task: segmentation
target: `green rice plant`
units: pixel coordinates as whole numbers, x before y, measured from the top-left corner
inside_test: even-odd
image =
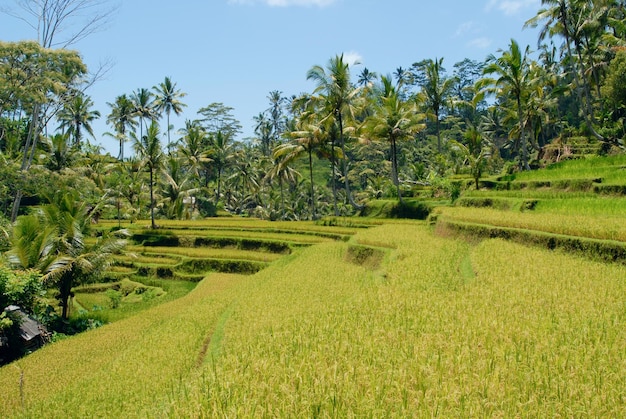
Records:
[[[502,211],[486,208],[475,208],[451,207],[441,209],[440,218],[479,224],[534,230],[564,235],[584,237],[603,240],[626,241],[626,225],[622,216],[606,216],[600,215],[594,216],[542,213],[527,213],[507,211]]]

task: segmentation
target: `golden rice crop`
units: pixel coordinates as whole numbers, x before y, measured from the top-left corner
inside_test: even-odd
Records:
[[[402,223],[361,230],[353,240],[387,249],[383,264],[373,272],[346,259],[347,243],[328,241],[285,256],[257,274],[232,282],[222,275],[212,275],[186,297],[143,314],[47,347],[15,364],[0,368],[0,383],[8,398],[0,401],[0,416],[60,417],[107,416],[142,417],[550,417],[625,417],[626,366],[623,355],[626,351],[626,267],[596,263],[563,254],[490,239],[477,245],[435,236],[424,223]],[[20,407],[19,368],[24,369],[25,411]]]

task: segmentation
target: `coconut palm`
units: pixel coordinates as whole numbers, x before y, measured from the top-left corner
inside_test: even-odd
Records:
[[[527,59],[528,47],[523,54],[518,43],[512,39],[508,50],[502,52],[501,56],[497,58],[492,55],[488,58],[488,63],[484,70],[484,75],[495,75],[495,78],[486,78],[481,81],[481,86],[487,87],[487,90],[494,92],[496,96],[505,100],[509,98],[515,103],[515,109],[519,131],[519,135],[522,157],[521,161],[522,167],[526,170],[530,170],[528,150],[528,142],[526,136],[524,120],[523,116],[529,92],[532,85],[531,75]]]
[[[93,242],[85,240],[90,228],[92,209],[73,192],[56,193],[48,203],[30,215],[19,217],[14,228],[12,247],[8,259],[16,266],[23,269],[34,268],[44,274],[42,278],[45,282],[53,283],[58,287],[63,319],[67,319],[69,314],[69,300],[72,288],[96,273],[100,272],[110,265],[112,254],[121,250],[127,244],[123,238],[126,232],[122,231],[113,236],[105,234]]]
[[[135,108],[132,101],[125,95],[121,95],[116,98],[115,103],[106,103],[111,107],[111,111],[107,118],[107,123],[112,125],[116,133],[115,137],[119,140],[120,151],[118,157],[119,161],[124,159],[124,144],[127,139],[127,129],[132,129],[137,126],[137,121],[135,121]]]
[[[437,139],[437,149],[440,154],[442,150],[440,125],[441,121],[441,114],[445,106],[450,105],[454,88],[455,87],[456,79],[444,76],[443,58],[432,60],[427,60],[424,67],[425,73],[425,79],[419,97],[427,110],[427,114],[430,119],[434,120]]]
[[[318,65],[311,68],[307,74],[307,79],[314,81],[317,85],[312,99],[321,105],[317,112],[322,112],[324,119],[331,119],[337,124],[339,145],[342,151],[343,159],[342,171],[347,199],[356,208],[360,207],[354,200],[350,191],[349,173],[349,163],[346,159],[346,124],[354,121],[361,87],[356,88],[351,84],[349,64],[345,62],[343,54],[329,59],[326,69]]]
[[[221,195],[222,180],[225,169],[232,165],[235,151],[232,143],[228,138],[219,131],[218,131],[216,135],[211,137],[210,140],[208,155],[212,163],[211,163],[216,172],[217,182],[216,196],[215,197],[216,203],[219,202]]]
[[[567,58],[566,62],[571,66],[571,72],[573,76],[576,93],[582,108],[582,113],[588,128],[594,136],[600,140],[605,140],[593,127],[594,118],[593,109],[593,101],[591,97],[591,89],[586,76],[585,64],[582,55],[585,39],[585,33],[589,25],[587,18],[589,12],[590,2],[578,0],[542,0],[541,2],[544,7],[538,11],[537,15],[526,22],[524,26],[537,27],[541,22],[545,22],[539,34],[539,43],[547,37],[562,36],[565,41],[564,45]]]
[[[279,165],[284,167],[305,154],[308,161],[310,184],[309,186],[310,190],[310,207],[311,219],[316,219],[317,217],[314,193],[313,160],[313,154],[318,154],[323,144],[327,141],[328,135],[322,123],[316,121],[312,118],[304,116],[298,120],[296,130],[289,133],[293,141],[276,147],[273,154],[273,159],[279,161]]]
[[[173,83],[169,77],[165,77],[164,81],[158,85],[153,87],[156,92],[155,109],[159,112],[165,112],[167,117],[167,123],[168,151],[169,153],[170,141],[170,115],[172,111],[177,115],[181,114],[186,104],[182,103],[179,99],[187,95],[176,88],[176,83]]]
[[[74,146],[79,146],[82,139],[82,130],[86,131],[91,137],[95,137],[91,123],[100,117],[100,112],[96,110],[89,110],[93,105],[93,101],[87,96],[78,91],[69,101],[65,103],[63,107],[56,116],[60,123],[59,128],[74,138]]]
[[[187,120],[185,123],[185,128],[181,130],[182,135],[178,147],[178,155],[183,159],[183,164],[189,172],[195,179],[199,179],[201,170],[206,164],[211,162],[209,156],[208,143],[209,139],[207,133],[198,121],[193,121]]]
[[[146,134],[142,138],[138,138],[134,133],[130,133],[133,139],[133,144],[135,151],[143,166],[147,168],[149,173],[150,208],[151,220],[151,226],[154,230],[156,227],[154,213],[155,203],[154,196],[155,176],[160,170],[162,166],[163,155],[159,138],[160,134],[159,127],[155,120],[151,124],[147,129]]]
[[[363,126],[363,131],[366,138],[378,141],[388,141],[390,145],[390,152],[392,168],[392,180],[397,189],[398,199],[402,202],[399,179],[398,177],[397,148],[400,141],[414,138],[415,134],[424,128],[423,115],[418,113],[415,103],[411,101],[404,101],[389,76],[381,78],[382,87],[380,96],[373,106],[374,110],[372,115],[365,120]]]
[[[130,98],[133,104],[135,115],[139,118],[140,132],[140,137],[143,136],[144,119],[155,120],[157,116],[155,110],[152,92],[145,88],[141,88],[132,93],[131,98]]]

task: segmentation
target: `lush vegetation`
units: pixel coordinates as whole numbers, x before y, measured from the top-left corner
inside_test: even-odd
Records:
[[[342,56],[332,57],[326,65],[313,65],[305,76],[316,84],[313,92],[292,96],[270,91],[268,108],[255,117],[255,138],[240,141],[241,125],[223,103],[210,103],[175,131],[170,125],[170,114],[183,114],[185,94],[172,79],[112,97],[108,110],[94,110],[86,89],[92,82],[78,52],[50,47],[73,43],[51,39],[64,31],[43,32],[37,42],[0,43],[0,306],[17,305],[47,328],[50,344],[27,356],[20,348],[20,319],[0,313],[0,359],[0,376],[2,417],[113,416],[135,417],[470,416],[626,416],[624,386],[626,267],[624,120],[625,8],[617,1],[548,0],[527,25],[542,27],[538,54],[512,40],[507,48],[481,62],[463,60],[448,74],[443,59],[426,59],[386,76],[365,69],[355,76]],[[65,19],[103,5],[98,1],[54,0],[29,9],[45,27],[64,27]],[[92,121],[104,116],[120,149],[115,157],[89,143]],[[66,5],[58,15],[46,13],[47,5]],[[94,14],[94,25],[109,14]]]

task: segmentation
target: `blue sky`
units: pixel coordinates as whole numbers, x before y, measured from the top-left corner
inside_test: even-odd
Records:
[[[117,156],[117,144],[101,133],[112,130],[103,122],[110,109],[105,103],[114,101],[116,96],[142,88],[150,88],[169,76],[187,96],[183,100],[187,105],[181,118],[172,118],[175,129],[182,128],[185,119],[196,119],[198,109],[215,101],[234,108],[234,115],[243,125],[242,139],[253,135],[253,117],[268,107],[268,93],[273,90],[282,91],[286,96],[312,91],[314,85],[306,79],[306,73],[314,64],[325,65],[331,57],[341,53],[362,63],[353,67],[354,78],[365,67],[380,74],[392,73],[399,66],[407,68],[421,59],[444,57],[444,65],[451,73],[454,63],[466,58],[482,60],[488,55],[506,47],[512,37],[522,46],[536,47],[536,31],[523,28],[523,23],[539,11],[541,0],[179,0],[124,0],[106,28],[74,45],[90,69],[107,60],[115,63],[105,77],[87,91],[103,116],[94,126],[98,143]],[[36,38],[36,32],[20,20],[0,13],[0,40],[11,41]]]

